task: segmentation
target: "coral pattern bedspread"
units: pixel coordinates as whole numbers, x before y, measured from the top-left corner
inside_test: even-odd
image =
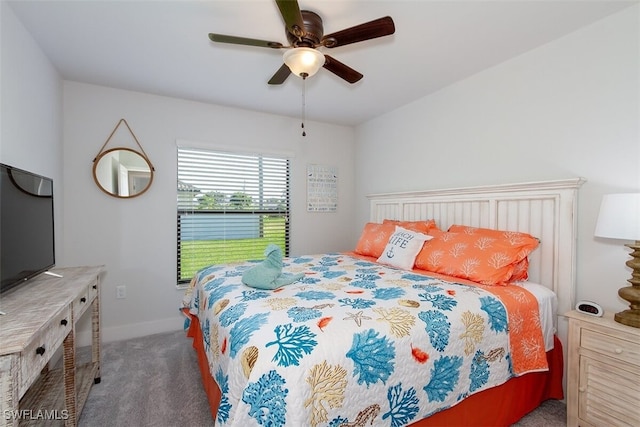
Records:
[[[210,266],[198,272],[185,296],[184,306],[200,320],[211,373],[222,393],[216,424],[234,426],[344,426],[359,425],[402,426],[454,405],[469,395],[503,383],[513,376],[548,369],[536,300],[528,291],[517,286],[489,286],[455,283],[410,271],[396,269],[345,254],[325,254],[284,259],[284,271],[306,273],[299,282],[271,291],[250,288],[241,283],[242,273],[251,263]]]

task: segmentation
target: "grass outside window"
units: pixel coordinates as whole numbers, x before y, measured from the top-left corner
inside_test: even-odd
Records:
[[[199,270],[210,265],[237,262],[248,260],[259,260],[264,259],[264,249],[267,245],[272,243],[285,248],[285,219],[281,217],[268,217],[264,219],[263,237],[253,239],[215,240],[193,240],[181,242],[180,252],[181,256],[181,278],[190,278]]]

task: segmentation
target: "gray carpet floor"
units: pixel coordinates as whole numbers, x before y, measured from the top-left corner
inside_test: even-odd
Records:
[[[184,426],[195,427],[214,426],[197,367],[197,358],[189,339],[182,330],[118,342],[107,343],[102,346],[101,382],[93,386],[79,420],[79,427],[130,427],[163,427]],[[558,427],[566,425],[566,408],[563,402],[550,400],[514,425],[520,427]],[[89,356],[88,348],[78,349],[78,359]]]

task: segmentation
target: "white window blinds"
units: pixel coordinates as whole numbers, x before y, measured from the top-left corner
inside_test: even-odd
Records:
[[[269,243],[280,245],[285,256],[289,254],[289,160],[283,157],[212,151],[207,149],[178,147],[177,216],[178,283],[189,282],[195,272],[208,265],[264,258],[263,251]]]

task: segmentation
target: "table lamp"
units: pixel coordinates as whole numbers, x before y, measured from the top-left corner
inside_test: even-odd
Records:
[[[630,303],[630,308],[615,314],[614,318],[616,322],[630,326],[640,328],[640,193],[623,193],[619,194],[610,194],[603,196],[594,236],[605,238],[636,241],[632,244],[626,244],[632,251],[630,255],[632,258],[625,263],[632,269],[632,277],[627,281],[632,285],[619,289],[618,293],[620,297]]]

